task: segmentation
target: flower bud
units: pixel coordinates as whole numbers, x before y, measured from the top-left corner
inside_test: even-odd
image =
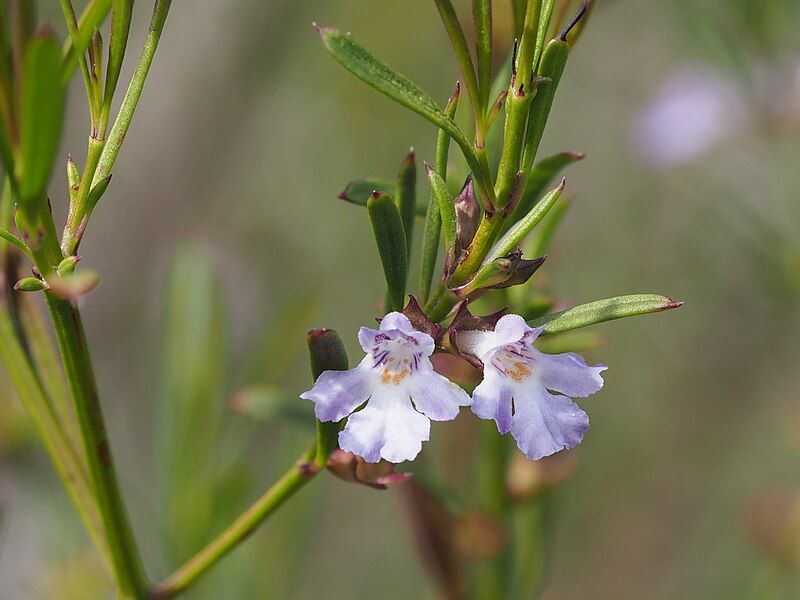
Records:
[[[412,477],[413,473],[398,473],[394,472],[395,465],[384,460],[376,463],[367,463],[363,458],[352,453],[337,449],[331,455],[328,460],[327,467],[332,474],[345,481],[361,484],[376,489],[384,490],[390,485],[404,482]]]

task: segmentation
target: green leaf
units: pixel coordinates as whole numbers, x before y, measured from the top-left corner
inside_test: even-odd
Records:
[[[461,69],[465,84],[476,115],[482,111],[482,104],[479,96],[478,83],[472,60],[465,36],[452,4],[451,0],[434,0],[435,3]]]
[[[427,302],[432,281],[439,249],[441,218],[435,194],[430,193],[425,216],[425,224],[423,233],[422,252],[420,271],[419,298],[423,304]],[[447,177],[447,166],[450,143],[450,137],[445,131],[440,129],[438,133],[433,168],[445,181]],[[454,118],[458,105],[458,101],[460,94],[460,85],[457,83],[454,91],[447,102],[445,113],[449,118]]]
[[[522,172],[528,174],[533,166],[552,106],[555,95],[566,65],[570,48],[567,42],[556,39],[547,44],[541,59],[541,64],[538,75],[549,79],[550,81],[539,86],[531,104],[528,121],[522,161]]]
[[[619,296],[587,303],[568,310],[554,313],[528,322],[531,327],[544,327],[542,335],[560,333],[612,320],[633,316],[664,311],[680,307],[683,303],[664,296],[652,294],[637,294],[635,295]]]
[[[110,173],[108,176],[101,180],[95,185],[91,189],[88,195],[86,203],[86,214],[90,215],[98,202],[109,186],[112,176]]]
[[[406,240],[407,257],[411,255],[411,247],[415,217],[419,208],[416,198],[416,172],[415,155],[413,149],[411,149],[402,164],[397,176],[396,192],[395,198],[403,224]]]
[[[78,24],[78,32],[74,39],[68,39],[64,46],[63,53],[64,57],[63,82],[66,86],[78,65],[78,59],[83,56],[92,40],[95,30],[99,29],[111,10],[112,0],[92,0],[81,15]]]
[[[17,166],[17,177],[19,184],[19,200],[22,204],[40,200],[50,178],[61,134],[64,99],[64,90],[61,84],[61,53],[53,34],[36,34],[28,45],[22,77],[20,162]]]
[[[573,152],[563,152],[545,158],[535,164],[528,178],[525,189],[509,223],[515,222],[515,216],[527,214],[555,177],[565,168],[571,164],[584,158],[585,154]]]
[[[485,111],[491,99],[490,95],[492,84],[492,0],[472,0],[472,6],[473,20],[475,25],[478,84],[481,106],[481,110]]]
[[[398,103],[422,116],[438,127],[447,131],[451,136],[463,138],[463,134],[452,120],[446,116],[430,96],[410,80],[391,69],[354,41],[350,36],[332,28],[315,26],[325,46],[337,61],[364,82]]]
[[[118,81],[125,54],[132,16],[133,0],[113,0],[113,6],[109,42],[109,54],[104,91],[104,106],[110,106]]]
[[[5,229],[0,228],[0,239],[3,239],[9,242],[19,249],[24,254],[30,258],[32,258],[31,253],[26,244],[20,239]]]
[[[444,179],[433,169],[426,163],[426,170],[432,193],[436,200],[441,220],[442,228],[444,235],[446,252],[451,260],[454,259],[457,231],[455,206],[448,187]]]
[[[561,184],[544,197],[498,241],[485,259],[483,264],[487,264],[495,259],[503,257],[514,251],[522,242],[525,238],[544,217],[560,197],[566,184],[564,179]]]
[[[0,56],[4,58],[0,62],[0,158],[7,173],[14,173],[14,160],[11,142],[12,135],[11,131],[14,127],[14,117],[13,100],[15,96],[14,87],[14,79],[12,71],[12,61],[5,58],[12,56],[11,43],[8,22],[6,18],[4,3],[0,2]]]
[[[23,292],[39,292],[48,289],[47,284],[41,280],[35,277],[27,277],[17,281],[14,287],[15,290]]]
[[[315,26],[326,47],[336,60],[357,77],[378,91],[421,116],[448,133],[461,149],[482,191],[492,200],[494,192],[489,183],[489,177],[468,140],[452,119],[441,110],[430,96],[415,84],[402,75],[395,72],[346,35],[337,29]]]
[[[530,245],[526,248],[526,252],[531,256],[541,256],[546,253],[555,234],[572,204],[571,200],[568,198],[557,203],[543,220],[532,237]]]
[[[338,196],[338,198],[360,206],[366,206],[370,196],[376,191],[383,192],[393,196],[397,193],[397,187],[395,182],[390,182],[386,180],[370,178],[352,180],[348,182],[345,188]],[[424,202],[416,197],[414,207],[414,214],[419,217],[425,217],[427,208]]]
[[[555,334],[542,339],[537,345],[541,351],[552,354],[567,352],[580,352],[593,349],[603,345],[605,339],[603,335],[593,330],[575,330],[559,334]]]
[[[164,519],[169,556],[172,562],[180,563],[208,541],[213,516],[213,490],[211,485],[197,485],[207,480],[214,464],[215,451],[220,439],[221,419],[224,414],[224,384],[227,368],[226,328],[217,277],[207,257],[199,246],[186,245],[178,248],[171,268],[162,327],[162,348],[159,377],[160,387],[157,422],[160,428],[158,460],[161,502],[166,511]]]
[[[556,0],[543,0],[542,4],[535,50],[533,62],[534,68],[538,67],[539,62],[546,39]]]
[[[402,220],[398,209],[391,196],[383,192],[376,192],[369,198],[367,206],[387,285],[388,295],[387,311],[402,311],[404,304],[408,266],[408,259],[405,236]]]
[[[314,412],[312,403],[301,399],[284,388],[280,386],[268,384],[261,384],[248,387],[236,392],[227,399],[228,407],[231,412],[243,416],[271,423],[278,424],[288,422],[301,424],[311,427],[314,423]]]

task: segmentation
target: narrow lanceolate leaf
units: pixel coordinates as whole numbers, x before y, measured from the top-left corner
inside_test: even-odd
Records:
[[[458,61],[460,66],[469,97],[473,105],[476,115],[480,114],[481,108],[478,90],[478,84],[472,60],[464,33],[450,0],[434,0]]]
[[[553,207],[537,229],[532,238],[527,250],[532,256],[539,256],[546,253],[556,232],[561,224],[572,203],[570,198],[565,198]]]
[[[456,257],[457,231],[457,219],[454,204],[447,185],[443,178],[433,169],[426,162],[425,166],[432,193],[436,200],[438,207],[441,220],[442,231],[444,235],[445,247],[446,253],[444,275],[446,279],[452,271]]]
[[[392,70],[357,43],[348,35],[336,29],[317,26],[317,30],[328,50],[338,62],[367,84],[409,109],[419,114],[437,126],[448,131],[453,136],[464,137],[453,121],[447,117],[428,94],[404,76]]]
[[[431,193],[428,200],[423,236],[419,291],[420,298],[423,304],[427,301],[429,295],[438,253],[441,224],[441,218],[435,196]],[[445,181],[447,176],[447,165],[450,142],[450,137],[446,131],[440,129],[437,138],[434,165],[434,169]],[[445,108],[445,113],[449,118],[453,118],[457,109],[460,92],[460,86],[457,82],[454,92],[450,97]]]
[[[88,195],[86,209],[86,214],[91,214],[97,203],[100,199],[107,189],[111,180],[112,176],[110,173],[108,176],[98,182],[90,191]]]
[[[211,536],[214,500],[212,485],[196,486],[196,481],[207,480],[213,465],[221,427],[227,355],[226,330],[218,282],[212,266],[198,246],[183,246],[177,253],[172,264],[162,329],[162,352],[159,377],[160,389],[158,424],[159,428],[158,474],[162,507],[166,507],[164,539],[168,541],[168,552],[171,560],[180,561],[191,554]]]
[[[331,329],[311,329],[307,335],[307,340],[311,370],[315,382],[323,372],[330,370],[343,371],[348,369],[349,363],[344,344],[336,331]],[[315,455],[315,463],[318,468],[324,468],[331,454],[337,447],[340,423],[323,423],[317,420],[317,447]]]
[[[416,173],[415,152],[411,149],[402,164],[397,177],[396,193],[395,197],[403,224],[406,240],[407,257],[411,255],[411,245],[413,233],[414,222],[417,211],[416,198]]]
[[[430,96],[410,80],[391,69],[358,44],[349,36],[336,29],[316,26],[325,46],[335,59],[352,73],[372,87],[403,106],[422,116],[441,129],[445,130],[460,147],[467,161],[481,184],[482,189],[491,198],[492,191],[487,182],[487,174],[469,142],[453,120],[445,115]]]
[[[79,58],[83,56],[90,44],[95,31],[100,28],[111,9],[112,0],[92,0],[80,17],[78,32],[74,39],[69,39],[66,43],[64,49],[64,62],[63,79],[64,85],[69,81],[78,65]]]
[[[133,9],[133,0],[113,0],[109,45],[109,53],[104,92],[104,105],[110,106],[118,81],[126,49]]]
[[[538,67],[544,45],[546,41],[554,7],[556,3],[556,0],[543,0],[542,4],[535,50],[533,62],[534,68]]]
[[[38,34],[33,37],[27,49],[22,79],[20,163],[16,166],[19,185],[19,201],[24,204],[41,198],[51,174],[61,134],[64,98],[64,90],[61,84],[61,51],[52,34]]]
[[[387,285],[388,311],[401,311],[404,303],[408,265],[408,259],[405,236],[402,220],[398,209],[391,196],[383,192],[377,192],[370,197],[367,206]]]
[[[338,196],[338,198],[359,205],[366,206],[370,196],[375,192],[384,192],[390,195],[394,196],[396,192],[396,184],[390,181],[371,178],[364,178],[349,181],[343,190]]]
[[[30,251],[24,242],[14,235],[5,229],[0,228],[0,238],[12,244],[25,254],[26,256],[30,257],[31,255]]]
[[[227,403],[229,410],[236,414],[261,421],[279,424],[288,422],[312,426],[314,422],[314,416],[313,405],[300,399],[297,395],[292,393],[280,386],[268,384],[250,386],[236,392],[228,398]]]
[[[375,191],[382,191],[394,197],[397,192],[396,183],[381,179],[375,178],[363,178],[349,181],[337,197],[353,204],[366,207],[369,198]],[[416,198],[416,202],[414,206],[414,214],[419,217],[424,217],[426,214],[427,206],[421,198]]]
[[[492,0],[472,0],[472,9],[476,35],[476,50],[479,94],[481,103],[481,110],[485,112],[489,104],[492,80]]]
[[[561,184],[540,200],[529,212],[529,213],[518,222],[496,243],[484,261],[484,265],[493,260],[507,255],[514,251],[522,242],[525,238],[544,217],[560,197],[563,191],[565,184],[565,180],[562,180]]]
[[[665,296],[650,294],[638,294],[608,298],[581,305],[571,309],[548,315],[528,322],[531,327],[544,327],[542,335],[560,333],[612,320],[633,316],[659,312],[676,308],[682,306],[683,302],[675,301]]]
[[[538,75],[550,79],[548,83],[540,86],[531,104],[528,120],[522,163],[523,173],[529,173],[533,166],[546,125],[557,89],[565,68],[569,53],[569,43],[556,39],[548,43],[543,53]]]
[[[529,175],[524,192],[516,209],[514,215],[526,215],[552,181],[561,171],[572,163],[583,159],[585,155],[581,153],[571,152],[563,152],[545,158],[535,164]],[[514,223],[514,217],[509,222]]]

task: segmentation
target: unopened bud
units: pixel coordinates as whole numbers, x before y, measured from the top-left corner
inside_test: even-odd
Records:
[[[327,463],[328,470],[337,477],[348,482],[361,484],[376,489],[384,490],[390,485],[404,482],[412,477],[413,473],[398,473],[394,471],[395,465],[383,460],[377,463],[367,463],[363,458],[352,453],[337,449],[330,456]]]

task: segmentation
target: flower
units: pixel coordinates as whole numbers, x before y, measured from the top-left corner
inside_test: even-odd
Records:
[[[572,401],[570,397],[585,397],[599,390],[604,385],[600,373],[608,367],[602,365],[588,366],[580,355],[573,353],[551,355],[540,352],[532,345],[542,330],[529,327],[521,316],[510,314],[499,319],[493,331],[469,330],[459,331],[455,339],[459,351],[475,357],[483,363],[483,381],[474,389],[472,411],[483,419],[494,419],[501,434],[511,432],[519,448],[530,460],[537,460],[566,448],[573,448],[580,443],[589,425],[588,416]]]
[[[430,420],[445,421],[455,419],[460,407],[471,404],[469,396],[462,389],[434,371],[429,357],[434,351],[434,339],[426,333],[415,330],[406,316],[398,312],[391,312],[382,319],[378,330],[362,327],[359,332],[358,339],[366,355],[357,367],[346,371],[324,371],[311,390],[301,394],[301,398],[314,401],[318,420],[338,422],[349,416],[345,429],[339,434],[340,449],[363,457],[367,462],[374,463],[382,459],[395,463],[413,459],[420,453],[422,442],[429,440]],[[365,402],[365,407],[354,413]]]

